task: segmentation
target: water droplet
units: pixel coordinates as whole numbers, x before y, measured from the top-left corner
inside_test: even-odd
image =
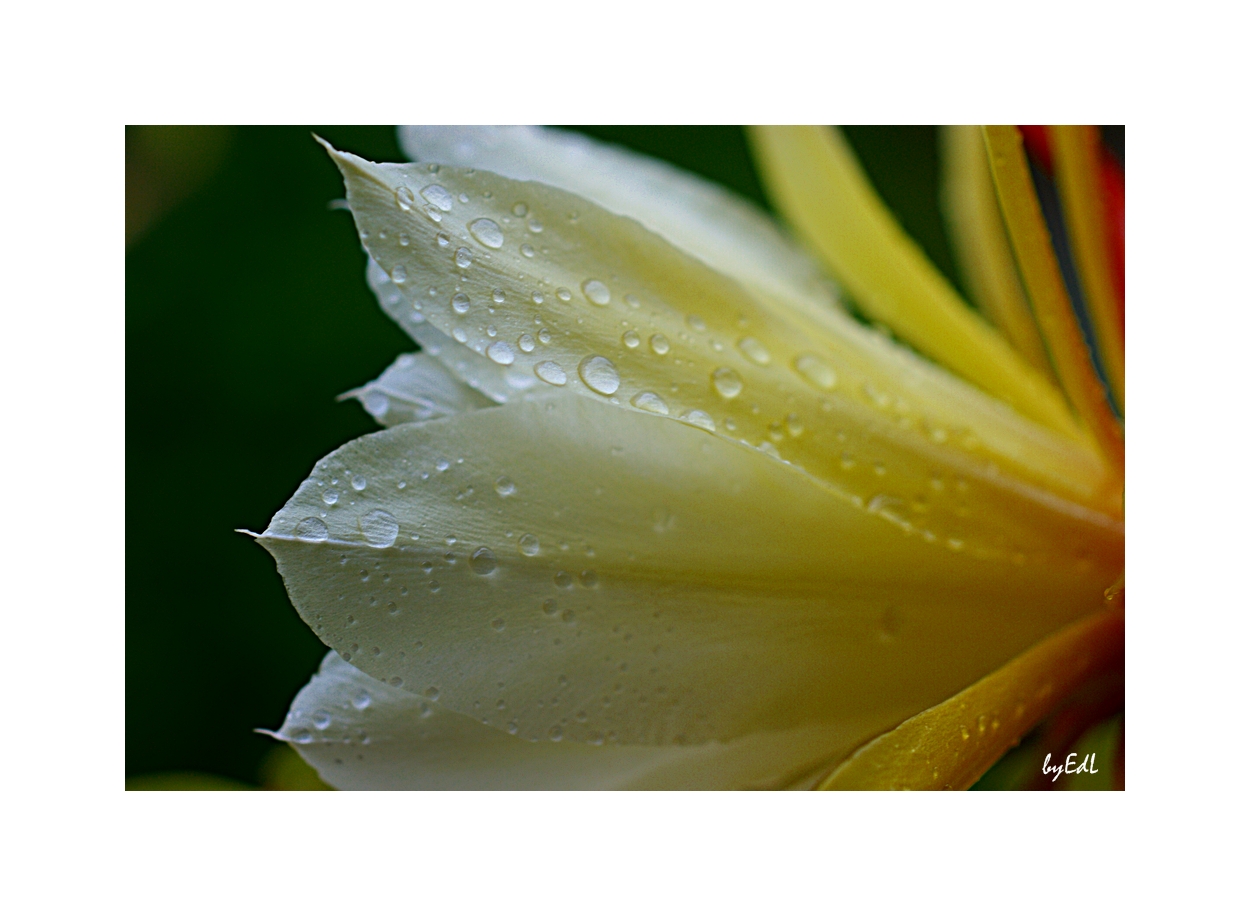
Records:
[[[670,345],[668,340],[663,334],[656,334],[651,337],[649,342],[652,350],[658,355],[664,355],[668,353],[670,349]]]
[[[518,722],[515,718],[508,723],[507,728],[508,733],[514,735],[518,734],[519,728]]]
[[[538,538],[531,534],[522,534],[518,542],[518,549],[523,555],[531,557],[537,555],[540,550],[540,544]]]
[[[536,290],[531,296],[531,300],[536,304],[541,305],[544,301],[544,297],[542,293]]]
[[[558,299],[563,302],[567,302],[571,300],[571,291],[564,287],[559,287],[556,291],[556,295]]]
[[[744,337],[738,341],[737,347],[749,360],[758,365],[763,366],[768,365],[771,361],[771,354],[759,341],[751,337]]]
[[[471,570],[478,575],[485,576],[494,572],[497,567],[497,561],[494,553],[489,547],[481,546],[472,553],[469,559],[469,565]]]
[[[298,744],[307,744],[313,741],[313,735],[306,729],[299,729],[292,733],[292,740]]]
[[[467,334],[463,328],[458,327],[453,329],[452,338],[462,344],[467,343]]]
[[[495,483],[495,489],[499,496],[506,497],[513,495],[516,491],[516,487],[512,480],[505,476],[500,476]]]
[[[966,726],[961,725],[960,730],[961,736],[964,741],[969,740],[970,736],[969,731]]]
[[[599,280],[593,279],[588,279],[582,285],[582,290],[586,298],[592,303],[599,306],[605,306],[609,304],[610,298],[610,292],[607,286]]]
[[[515,361],[515,352],[509,343],[501,340],[496,340],[486,349],[486,354],[491,360],[497,364],[505,366],[510,365]]]
[[[443,472],[449,469],[450,463],[445,459],[438,459],[435,464],[436,471]],[[453,539],[450,543],[454,544],[455,540]]]
[[[431,184],[421,190],[421,196],[440,210],[444,212],[449,212],[453,206],[453,200],[452,196],[446,189],[439,185],[435,184]]]
[[[351,485],[354,490],[359,491],[365,490],[367,486],[367,479],[362,475],[357,474],[352,477],[351,481]]]
[[[517,202],[512,209],[513,214],[518,217],[524,217],[528,212],[528,206],[523,202]]]
[[[561,366],[554,361],[549,360],[538,363],[534,367],[534,373],[542,381],[555,386],[564,386],[567,381],[567,375]]]
[[[831,390],[837,385],[837,376],[833,367],[819,357],[812,354],[803,354],[795,359],[794,368],[810,383],[823,390]]]
[[[707,330],[706,322],[699,316],[691,314],[687,318],[687,323],[691,329],[697,332],[702,333]]]
[[[631,399],[630,403],[637,408],[661,415],[667,416],[670,411],[665,401],[655,393],[650,391],[642,391],[637,394]]]
[[[530,232],[537,234],[543,232],[543,225],[537,218],[532,218],[528,221],[527,226]]]
[[[584,588],[595,588],[598,584],[598,577],[594,570],[587,569],[582,571],[579,575],[579,579]]]
[[[439,688],[435,686],[429,686],[423,693],[424,696],[431,700],[436,700],[439,698],[440,692]]]
[[[455,251],[454,259],[456,266],[461,269],[467,269],[472,265],[473,259],[472,251],[464,247],[460,247]]]
[[[434,223],[440,223],[442,219],[442,214],[437,207],[428,204],[425,209],[426,214]]]
[[[439,232],[436,236],[436,241],[439,247],[442,248],[448,247],[450,243],[450,237],[444,232]],[[434,294],[432,290],[430,294]]]
[[[544,613],[550,616],[555,614],[557,609],[556,601],[552,598],[548,598],[543,601],[542,606]]]
[[[518,340],[518,345],[522,352],[529,353],[535,349],[536,344],[533,336],[527,333],[523,333]]]
[[[616,366],[612,361],[602,356],[592,355],[583,359],[579,365],[578,372],[582,380],[591,390],[602,395],[609,396],[615,393],[620,385],[620,377]]]
[[[695,409],[684,412],[680,417],[681,420],[704,429],[710,432],[715,432],[715,422],[709,414],[701,410]]]
[[[520,246],[520,253],[527,258],[533,258],[535,255],[535,250],[532,245],[525,243]]]
[[[400,209],[406,212],[411,210],[412,206],[415,201],[415,196],[409,187],[401,186],[396,189],[395,194],[396,202]]]
[[[312,716],[312,721],[315,728],[323,731],[328,728],[331,723],[332,719],[329,713],[323,709],[317,709]]]
[[[393,545],[398,535],[399,524],[393,515],[383,509],[374,509],[361,518],[360,523],[361,530],[366,538],[372,545],[385,548]]]
[[[498,617],[491,621],[492,628],[496,631],[502,631],[505,627],[505,623],[504,618]]]
[[[401,232],[399,235],[399,241],[401,246],[406,247],[410,246],[410,238],[407,232]]]
[[[370,706],[372,701],[370,694],[366,690],[361,690],[352,698],[352,706],[358,710],[362,710]]]
[[[498,304],[505,302],[505,291],[499,288],[495,288],[492,292],[492,300]]]
[[[786,429],[791,437],[798,437],[803,433],[804,427],[800,418],[795,414],[789,414],[785,419]]]
[[[548,734],[549,739],[554,742],[559,742],[563,736],[563,731],[560,725],[554,725],[549,729]]]
[[[295,537],[303,541],[312,542],[318,542],[326,540],[329,535],[328,528],[324,521],[316,517],[307,517],[300,521],[294,529]]]
[[[407,278],[407,271],[403,264],[399,264],[394,267],[390,273],[391,280],[396,284],[402,284],[406,282]]]
[[[323,502],[327,505],[332,505],[336,504],[339,498],[339,494],[337,490],[331,489],[327,489],[322,496]]]
[[[451,301],[453,310],[458,314],[466,314],[470,308],[470,299],[465,293],[461,292],[455,294]]]
[[[641,339],[638,333],[632,329],[624,333],[622,337],[622,341],[627,348],[634,349],[640,345]]]
[[[735,370],[725,367],[718,367],[712,374],[712,383],[718,394],[724,398],[729,399],[737,397],[743,389],[743,383],[741,377]]]
[[[558,571],[554,574],[553,581],[557,587],[566,589],[571,588],[573,584],[573,580],[570,574],[564,571]]]

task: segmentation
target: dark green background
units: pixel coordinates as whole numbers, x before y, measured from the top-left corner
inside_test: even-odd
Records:
[[[364,283],[364,259],[348,213],[328,210],[327,202],[343,194],[338,172],[309,134],[314,130],[336,146],[378,161],[401,158],[392,128],[315,127],[217,131],[127,129],[128,191],[178,187],[182,196],[129,247],[126,257],[127,414],[126,772],[130,776],[169,771],[200,771],[255,783],[261,762],[275,743],[251,730],[280,725],[290,701],[314,670],[325,649],[294,613],[269,555],[234,528],[262,529],[322,455],[376,426],[356,403],[336,403],[335,396],[374,377],[400,353],[416,347],[382,312]],[[872,178],[907,228],[948,276],[954,273],[937,206],[935,132],[928,128],[860,128],[847,131]],[[673,161],[764,203],[742,133],[738,128],[584,128],[585,132]]]

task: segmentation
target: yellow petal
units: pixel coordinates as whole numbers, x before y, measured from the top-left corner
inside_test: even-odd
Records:
[[[445,365],[426,352],[403,354],[378,378],[357,389],[344,393],[339,399],[356,398],[368,413],[383,426],[426,420],[490,406],[495,403],[466,384]]]
[[[1100,139],[1096,128],[1087,126],[1058,126],[1048,129],[1054,155],[1056,178],[1062,198],[1064,218],[1095,336],[1100,357],[1116,400],[1123,410],[1124,398],[1124,334],[1118,317],[1119,305],[1106,244],[1106,230],[1099,170]]]
[[[962,125],[942,129],[943,201],[953,247],[966,282],[978,307],[999,329],[1020,354],[1040,373],[1053,380],[1053,371],[1017,273],[1009,241],[1004,228],[980,130],[977,126]]]
[[[1114,468],[1124,468],[1124,434],[1109,406],[1105,389],[1096,374],[1065,288],[1055,256],[1053,245],[1034,190],[1019,130],[1013,126],[988,126],[983,129],[1002,212],[1033,309],[1064,390],[1079,416],[1086,422],[1108,461]]]
[[[781,211],[824,260],[866,313],[885,323],[915,347],[1033,419],[1067,435],[1079,435],[1060,394],[994,331],[972,312],[897,223],[875,193],[840,133],[820,127],[757,127],[750,132],[766,185]]]
[[[948,700],[912,718],[863,747],[820,784],[822,789],[963,789],[972,785],[989,767],[1084,681],[1111,667],[1124,664],[1124,618],[1122,601],[1119,607],[1076,622]]]
[[[881,510],[867,512],[793,467],[685,424],[578,396],[513,403],[424,423],[403,424],[349,443],[322,461],[260,539],[277,560],[295,607],[320,638],[368,674],[530,740],[617,740],[623,744],[697,743],[822,725],[835,730],[844,750],[954,693],[1081,612],[1122,566],[1122,535],[1114,525],[1067,512],[1054,502],[977,513],[986,537],[1026,537],[1032,545],[1027,561],[907,534]],[[342,495],[330,505],[324,495],[333,486]]]
[[[498,401],[533,393],[533,387],[562,390],[691,423],[729,440],[756,446],[800,467],[864,505],[893,506],[890,516],[932,538],[973,543],[967,507],[991,492],[1046,490],[1101,514],[1112,505],[1112,475],[1088,446],[1055,435],[901,349],[841,319],[817,324],[763,292],[752,293],[638,225],[566,192],[477,170],[376,164],[334,152],[346,179],[349,197],[363,240],[391,286],[379,286],[384,303],[415,336],[431,328],[443,342],[439,359],[455,362],[454,352],[498,372],[493,382],[473,368],[463,370],[466,380]],[[1023,543],[974,546],[1019,552]],[[952,493],[956,478],[969,491],[966,497]],[[533,233],[528,220],[539,219],[544,231]],[[521,203],[527,209],[524,221],[513,214]]]

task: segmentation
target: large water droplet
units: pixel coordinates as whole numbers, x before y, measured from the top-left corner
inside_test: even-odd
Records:
[[[536,364],[534,368],[535,375],[541,380],[549,384],[556,386],[562,386],[566,384],[567,380],[567,375],[563,368],[554,361],[548,360]]]
[[[457,267],[462,269],[466,269],[472,265],[473,259],[472,251],[464,247],[460,247],[455,251],[454,260]]]
[[[695,409],[684,412],[679,419],[691,424],[699,427],[711,432],[715,431],[715,422],[709,414],[701,410]]]
[[[751,337],[745,337],[738,341],[737,346],[742,353],[752,362],[761,366],[768,365],[771,361],[771,354],[759,341]]]
[[[620,385],[620,377],[616,366],[612,361],[602,356],[592,355],[583,359],[579,365],[578,372],[583,382],[592,390],[602,395],[609,396],[615,393]]]
[[[495,483],[495,489],[499,496],[506,497],[513,495],[516,491],[516,487],[513,481],[509,478],[505,476],[501,476]]]
[[[652,350],[658,355],[663,355],[668,353],[670,349],[670,345],[668,339],[662,334],[654,334],[650,339],[650,345]]]
[[[316,517],[306,517],[295,526],[294,533],[298,539],[310,542],[317,542],[326,540],[329,535],[328,528],[324,521]]]
[[[650,391],[642,391],[637,394],[631,399],[630,403],[637,408],[661,415],[667,416],[670,411],[665,401],[655,393]]]
[[[337,490],[333,489],[328,489],[323,492],[322,498],[325,505],[332,505],[336,504],[339,498],[339,494]]]
[[[415,200],[415,197],[411,189],[405,186],[399,186],[395,192],[395,196],[397,204],[402,211],[410,211]]]
[[[451,302],[453,309],[457,314],[466,314],[470,308],[470,299],[465,293],[461,292],[454,295]]]
[[[573,587],[573,580],[571,575],[562,570],[556,572],[553,577],[554,584],[560,588],[567,589]]]
[[[533,336],[527,333],[523,333],[518,339],[518,345],[522,352],[529,353],[535,349],[536,344]]]
[[[494,572],[497,567],[497,561],[494,553],[490,548],[483,546],[476,549],[469,558],[469,565],[471,570],[478,575],[485,576]]]
[[[837,376],[833,367],[819,357],[812,354],[805,354],[797,357],[794,363],[795,369],[810,383],[823,390],[831,390],[837,385]]]
[[[486,354],[491,360],[497,364],[505,366],[511,365],[515,360],[515,352],[509,343],[501,340],[496,340],[486,349]]]
[[[518,542],[518,549],[523,555],[531,557],[537,555],[540,550],[540,544],[538,538],[528,533],[521,536]]]
[[[726,367],[718,367],[712,374],[712,383],[718,394],[727,399],[735,398],[740,394],[743,388],[743,383],[739,374],[733,369]]]
[[[488,218],[479,218],[468,224],[468,229],[475,239],[485,246],[492,249],[498,249],[502,247],[504,239],[501,229],[494,221]]]
[[[451,210],[453,205],[453,197],[446,189],[441,186],[436,184],[432,184],[422,189],[420,194],[428,201],[440,210],[447,212]]]
[[[583,292],[588,300],[592,303],[599,306],[605,306],[609,304],[610,298],[610,292],[607,286],[599,280],[593,279],[588,279],[582,285]]]
[[[361,690],[352,698],[352,706],[358,710],[362,710],[371,705],[372,699],[369,693],[365,690]]]
[[[627,330],[622,337],[622,341],[627,348],[634,349],[640,345],[641,339],[638,333],[633,330]]]
[[[374,509],[360,519],[360,527],[367,540],[373,545],[379,547],[389,547],[393,545],[398,535],[399,524],[393,515],[383,509]]]
[[[357,491],[362,491],[366,489],[367,485],[367,479],[362,475],[357,474],[352,477],[351,482],[352,488]]]

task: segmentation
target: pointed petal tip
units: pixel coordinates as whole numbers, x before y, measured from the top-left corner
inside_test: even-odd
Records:
[[[280,734],[272,730],[264,728],[254,728],[252,731],[257,734],[264,735],[280,741],[288,741]]]
[[[262,535],[245,528],[241,528],[237,529],[234,529],[235,533],[240,533],[255,539],[260,539]]]

